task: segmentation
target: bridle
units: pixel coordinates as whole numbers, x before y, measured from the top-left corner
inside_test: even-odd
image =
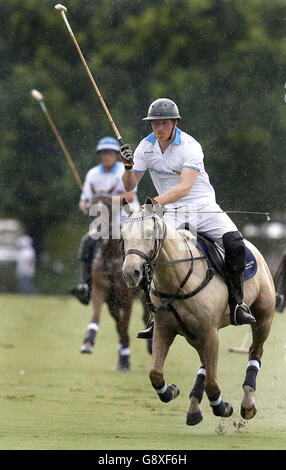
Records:
[[[158,260],[166,235],[166,224],[164,220],[160,218],[154,213],[148,215],[133,218],[129,218],[126,222],[142,221],[151,218],[154,220],[154,244],[149,255],[142,251],[134,248],[127,250],[124,254],[124,258],[130,254],[136,254],[145,260],[144,267],[144,275],[142,280],[140,286],[144,291],[151,311],[156,312],[167,310],[171,311],[174,315],[183,331],[189,339],[194,339],[194,335],[189,331],[173,305],[174,300],[185,299],[192,297],[202,290],[210,281],[214,275],[214,270],[210,264],[209,260],[204,255],[196,257],[194,257],[190,246],[186,239],[180,234],[191,257],[181,259],[171,260],[160,262]],[[183,262],[190,262],[190,267],[185,277],[175,292],[171,294],[159,292],[156,287],[153,277],[157,266],[176,264]],[[207,263],[207,267],[205,279],[191,292],[187,294],[181,294],[180,292],[187,282],[193,271],[195,261],[204,259]],[[158,308],[153,304],[150,298],[150,292],[155,296],[160,298],[161,304]],[[169,302],[164,302],[163,299],[169,299]],[[160,224],[159,219],[163,224],[163,229]],[[150,286],[153,280],[154,288]]]
[[[148,215],[132,218],[128,218],[125,223],[138,221],[142,221],[153,218],[154,222],[154,244],[151,250],[149,255],[142,251],[134,248],[127,250],[124,254],[124,259],[130,254],[135,254],[143,258],[151,271],[154,273],[155,268],[158,261],[157,261],[163,245],[165,239],[166,233],[166,226],[165,222],[161,219],[163,223],[163,230],[161,227],[159,221],[159,217],[154,213]]]

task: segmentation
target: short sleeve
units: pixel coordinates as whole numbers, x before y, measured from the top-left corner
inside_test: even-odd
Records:
[[[81,195],[80,200],[83,200],[88,201],[92,199],[93,195],[90,178],[90,172],[88,172],[85,178],[84,184],[83,185],[83,189]]]
[[[133,171],[136,172],[143,173],[147,170],[147,166],[144,157],[143,147],[142,142],[141,142],[136,149],[134,153],[134,162]]]
[[[190,168],[194,169],[198,171],[202,171],[204,168],[204,164],[203,162],[204,156],[201,145],[197,142],[195,142],[188,145],[185,145],[183,163],[183,167]]]

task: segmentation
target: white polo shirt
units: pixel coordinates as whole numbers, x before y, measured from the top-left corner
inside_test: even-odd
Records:
[[[193,168],[199,172],[195,183],[188,195],[184,197],[178,202],[167,205],[175,207],[184,204],[188,205],[192,204],[197,206],[198,208],[210,202],[214,203],[216,202],[214,189],[210,183],[208,174],[206,173],[203,162],[204,156],[201,145],[191,136],[177,128],[176,129],[175,138],[169,147],[163,153],[153,132],[140,142],[134,153],[134,172],[145,172],[148,168],[152,180],[158,194],[162,194],[180,182],[180,176],[183,168]]]
[[[94,192],[99,193],[109,193],[112,195],[117,195],[125,191],[121,181],[121,176],[124,170],[124,166],[120,161],[116,161],[112,169],[108,172],[105,171],[102,163],[96,166],[89,170],[85,178],[83,189],[81,196],[81,200],[85,200],[88,201],[93,199]]]
[[[176,221],[168,212],[165,217],[173,225],[177,227],[183,222],[187,221],[196,226],[199,231],[209,232],[210,236],[218,238],[228,231],[238,230],[227,214],[216,214],[215,211],[222,211],[216,201],[215,191],[210,182],[209,177],[204,167],[204,156],[201,145],[191,136],[176,127],[175,137],[171,144],[163,153],[157,140],[153,132],[140,142],[134,153],[134,172],[144,173],[147,170],[149,170],[152,181],[159,195],[164,193],[176,185],[180,183],[180,176],[183,168],[192,168],[198,171],[196,180],[188,195],[182,198],[177,202],[165,205],[169,209],[184,206],[188,208],[192,211],[198,211],[197,216],[185,216],[176,215]]]
[[[91,201],[93,198],[95,193],[108,193],[113,196],[121,194],[127,192],[126,191],[121,180],[121,177],[124,170],[124,166],[120,161],[116,161],[114,166],[109,172],[105,171],[103,164],[101,163],[89,170],[85,178],[83,189],[80,199],[87,201]],[[130,204],[132,208],[139,208],[140,206],[137,196],[137,188],[133,189],[134,195],[134,200]],[[121,210],[121,221],[126,219],[126,215],[124,211],[125,210]]]

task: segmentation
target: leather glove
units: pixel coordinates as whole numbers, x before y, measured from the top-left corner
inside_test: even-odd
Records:
[[[132,168],[134,163],[133,158],[133,154],[131,148],[132,147],[128,144],[125,144],[120,147],[120,149],[121,159],[126,169],[130,169]]]

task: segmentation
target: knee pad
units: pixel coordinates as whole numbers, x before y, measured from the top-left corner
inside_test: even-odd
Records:
[[[222,240],[225,250],[225,262],[226,266],[230,266],[232,269],[239,270],[244,270],[246,263],[246,250],[243,238],[240,232],[236,231],[234,232],[228,232],[222,236]]]

